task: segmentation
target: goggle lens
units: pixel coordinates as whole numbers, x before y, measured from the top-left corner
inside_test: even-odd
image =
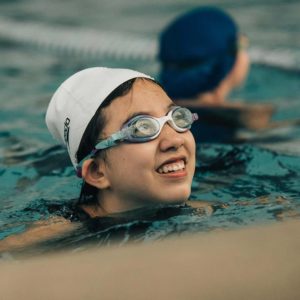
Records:
[[[143,139],[140,141],[145,141],[144,139],[151,138],[156,136],[160,132],[161,128],[165,122],[169,122],[170,125],[176,130],[180,132],[184,132],[190,128],[193,121],[193,116],[191,112],[185,108],[179,107],[172,110],[170,117],[155,118],[150,116],[138,116],[134,118],[128,123],[126,125],[130,132],[129,140],[139,141],[139,139]],[[166,121],[162,121],[163,118]]]
[[[176,126],[183,129],[189,129],[192,123],[193,123],[193,119],[191,111],[185,108],[179,108],[174,110],[172,115],[172,119]]]
[[[159,126],[158,122],[154,119],[145,117],[138,119],[131,124],[129,125],[132,129],[132,131],[131,133],[133,137],[138,138],[145,138],[150,137],[156,134],[159,130]]]

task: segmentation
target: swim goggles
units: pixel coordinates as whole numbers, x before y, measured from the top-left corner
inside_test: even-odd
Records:
[[[92,157],[100,150],[106,149],[117,145],[121,142],[139,143],[146,142],[156,139],[159,135],[165,123],[167,123],[175,130],[180,133],[186,132],[190,129],[193,122],[198,119],[198,115],[196,113],[192,113],[189,109],[183,107],[175,106],[168,112],[166,116],[158,118],[148,115],[139,115],[134,117],[127,122],[123,125],[120,131],[116,132],[107,138],[108,139],[101,140],[97,143],[93,151],[79,163],[77,169],[81,169],[81,167],[84,161]]]

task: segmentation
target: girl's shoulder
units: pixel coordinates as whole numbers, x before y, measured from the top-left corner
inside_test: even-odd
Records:
[[[12,251],[32,246],[44,242],[48,240],[57,238],[69,233],[81,227],[81,224],[78,222],[72,222],[72,221],[60,216],[52,216],[45,220],[35,221],[37,222],[32,223],[26,231],[19,234],[11,235],[0,241],[0,252],[5,252]]]

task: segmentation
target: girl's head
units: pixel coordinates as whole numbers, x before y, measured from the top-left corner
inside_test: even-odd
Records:
[[[123,211],[144,206],[148,206],[160,203],[179,203],[188,199],[195,166],[195,143],[192,135],[188,129],[191,124],[193,115],[183,109],[174,109],[174,104],[159,85],[147,75],[130,70],[122,69],[92,68],[77,73],[65,81],[59,88],[50,102],[46,117],[46,122],[51,133],[67,146],[71,160],[75,168],[80,167],[84,183],[82,190],[81,199],[84,204],[91,203],[99,204],[108,213]],[[153,131],[161,129],[160,134],[152,135]]]
[[[213,7],[202,7],[193,10],[175,19],[162,33],[160,39],[160,48],[159,57],[162,65],[161,74],[161,82],[169,96],[175,99],[184,98],[193,98],[202,93],[208,92],[213,90],[230,74],[233,69],[238,70],[231,81],[233,87],[239,85],[245,77],[248,71],[248,57],[245,52],[240,56],[240,35],[236,24],[230,16],[220,9]]]

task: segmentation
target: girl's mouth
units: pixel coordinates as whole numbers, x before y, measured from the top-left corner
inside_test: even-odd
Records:
[[[176,160],[178,161],[171,162],[164,164],[157,169],[157,172],[161,174],[165,174],[172,173],[179,171],[183,171],[185,168],[185,162],[182,158],[181,160]]]

